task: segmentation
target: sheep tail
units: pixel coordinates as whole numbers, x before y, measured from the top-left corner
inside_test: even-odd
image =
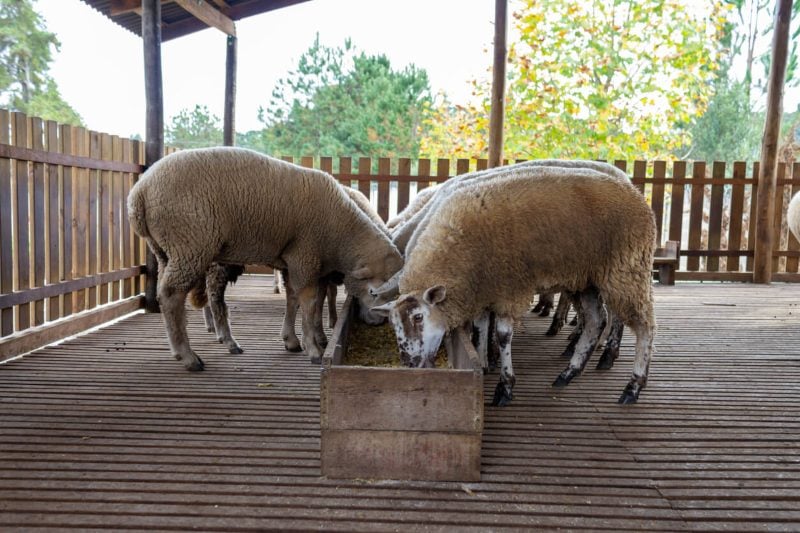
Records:
[[[128,214],[131,225],[135,232],[143,238],[150,240],[151,238],[147,227],[145,209],[145,202],[140,190],[135,190],[129,195],[128,202]]]

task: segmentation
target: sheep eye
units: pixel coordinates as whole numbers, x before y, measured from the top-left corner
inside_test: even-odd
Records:
[[[422,313],[417,313],[413,315],[413,319],[415,323],[420,323],[423,321],[424,317]]]

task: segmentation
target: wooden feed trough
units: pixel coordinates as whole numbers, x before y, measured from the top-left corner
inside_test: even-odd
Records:
[[[357,301],[348,296],[322,360],[321,393],[321,469],[323,475],[334,478],[391,479],[446,481],[480,481],[480,456],[483,425],[483,371],[477,355],[466,332],[460,330],[446,339],[448,368],[419,369],[415,368],[353,366],[346,364],[349,337],[357,325]]]

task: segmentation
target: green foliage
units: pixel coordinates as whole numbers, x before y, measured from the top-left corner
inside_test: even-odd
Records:
[[[711,85],[720,53],[719,39],[723,22],[719,0],[700,3],[689,0],[524,0],[513,15],[518,39],[509,46],[506,99],[505,156],[511,158],[597,158],[664,157],[685,142],[686,133],[676,126],[704,112],[712,91]],[[478,103],[459,107],[445,100],[434,107],[428,121],[432,133],[422,142],[425,155],[449,154],[458,157],[486,157],[490,100],[490,79],[473,82]]]
[[[223,145],[223,133],[220,119],[209,111],[208,106],[195,105],[193,110],[184,109],[172,118],[171,123],[165,127],[165,144],[179,148],[196,148]]]
[[[52,60],[52,50],[58,50],[60,44],[54,33],[47,31],[42,18],[34,9],[31,0],[0,0],[0,97],[10,109],[23,112],[30,115],[77,125],[82,123],[81,118],[62,97],[55,82],[48,74],[49,65]]]
[[[410,65],[401,70],[394,70],[386,56],[357,53],[348,39],[342,47],[321,46],[318,35],[311,47],[301,56],[296,70],[277,83],[268,109],[260,108],[259,117],[266,127],[260,137],[250,132],[246,141],[258,145],[268,152],[278,155],[313,155],[346,154],[352,156],[389,157],[418,157],[422,113],[430,98],[429,80],[425,71]]]
[[[715,93],[706,112],[696,120],[690,129],[692,144],[688,153],[681,154],[683,158],[706,161],[732,161],[743,160],[750,161],[758,158],[761,146],[761,138],[764,118],[762,113],[752,112],[745,83],[720,77],[715,84]]]

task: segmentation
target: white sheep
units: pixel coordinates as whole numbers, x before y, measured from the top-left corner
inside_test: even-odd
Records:
[[[297,292],[303,313],[303,339],[306,351],[313,361],[321,359],[322,349],[314,338],[313,315],[318,296],[318,280],[333,272],[341,272],[348,292],[358,298],[364,308],[362,319],[371,325],[380,321],[368,308],[374,301],[368,289],[381,284],[402,267],[402,256],[384,233],[356,205],[329,174],[301,167],[241,148],[221,147],[179,151],[164,157],[147,170],[131,191],[128,198],[129,217],[134,230],[145,239],[159,261],[158,295],[172,352],[190,370],[203,370],[204,364],[190,348],[186,332],[184,300],[190,289],[201,287],[211,263],[232,264],[264,264],[287,269]]]
[[[602,331],[604,319],[600,297],[637,334],[636,353],[633,374],[619,401],[623,403],[635,402],[646,383],[655,330],[651,277],[656,228],[654,216],[641,193],[631,184],[592,169],[539,166],[525,169],[524,173],[472,184],[453,192],[450,198],[436,209],[408,258],[399,280],[400,297],[373,310],[390,317],[404,362],[410,366],[430,366],[445,333],[469,324],[487,310],[497,313],[496,329],[501,356],[501,377],[493,402],[501,406],[511,400],[514,381],[510,347],[514,320],[528,309],[530,293],[567,290],[579,293],[585,312],[583,335],[568,366],[553,383],[561,387],[581,373]]]
[[[788,207],[787,216],[787,223],[790,230],[796,239],[800,241],[800,192],[792,197]]]

